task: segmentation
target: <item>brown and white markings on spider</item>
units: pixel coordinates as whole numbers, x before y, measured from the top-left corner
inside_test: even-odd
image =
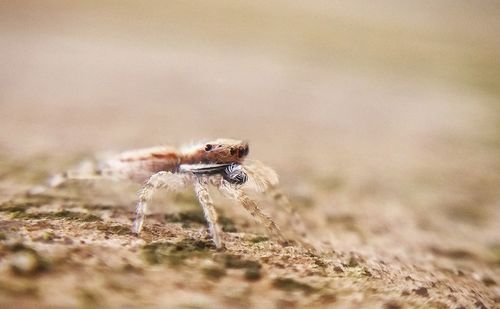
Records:
[[[140,235],[149,203],[155,190],[162,188],[172,191],[182,190],[192,185],[204,213],[215,246],[219,249],[224,247],[221,237],[222,232],[217,222],[217,214],[208,187],[213,184],[224,196],[237,201],[253,216],[265,225],[270,232],[284,242],[286,241],[275,222],[261,210],[257,203],[244,192],[243,188],[260,192],[275,192],[278,184],[278,177],[275,171],[259,161],[245,159],[249,152],[248,143],[239,140],[225,139],[220,138],[210,142],[197,144],[178,149],[168,146],[164,146],[125,152],[101,162],[97,172],[101,176],[119,179],[127,179],[144,183],[139,195],[136,211],[136,218],[132,228],[134,233]],[[53,181],[52,186],[56,186],[68,179],[79,178],[67,174],[63,177],[59,176],[57,181]]]

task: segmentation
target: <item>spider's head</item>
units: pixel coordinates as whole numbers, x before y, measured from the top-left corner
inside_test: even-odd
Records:
[[[205,161],[212,163],[241,163],[248,154],[249,152],[249,147],[247,142],[236,140],[219,138],[214,141],[208,142],[203,145],[203,149]]]

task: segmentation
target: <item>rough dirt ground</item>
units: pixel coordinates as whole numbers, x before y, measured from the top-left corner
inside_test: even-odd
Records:
[[[500,299],[500,115],[498,106],[500,73],[499,8],[494,0],[475,7],[464,1],[413,2],[385,1],[376,6],[365,3],[299,2],[290,5],[280,2],[154,2],[147,6],[137,2],[75,2],[68,4],[49,2],[0,3],[0,308],[132,307],[243,308],[335,307],[344,308],[499,308]],[[175,144],[219,136],[248,139],[251,146],[251,157],[266,162],[280,173],[283,189],[303,217],[308,229],[308,239],[321,249],[315,252],[297,246],[281,247],[241,208],[215,194],[224,227],[227,250],[217,253],[210,241],[193,193],[157,194],[141,239],[130,234],[137,185],[100,182],[85,185],[73,183],[37,196],[26,196],[27,190],[95,153],[170,143]],[[270,199],[259,198],[263,207],[277,219],[284,231],[294,230]]]

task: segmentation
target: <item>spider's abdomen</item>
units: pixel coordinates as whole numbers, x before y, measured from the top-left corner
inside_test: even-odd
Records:
[[[143,182],[156,173],[163,171],[168,171],[173,172],[178,168],[180,160],[181,154],[173,148],[168,146],[160,146],[156,147],[136,150],[124,152],[108,159],[100,163],[100,168],[101,174],[128,179],[139,183]]]
[[[227,181],[233,184],[237,184],[239,185],[243,184],[247,181],[248,177],[247,175],[240,164],[232,164],[225,168],[223,173],[222,174],[223,178]]]

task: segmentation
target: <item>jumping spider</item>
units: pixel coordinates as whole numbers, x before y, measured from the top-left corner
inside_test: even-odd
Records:
[[[282,194],[276,193],[278,182],[278,177],[275,171],[259,161],[245,159],[249,152],[248,143],[239,140],[225,139],[220,138],[210,142],[183,147],[179,150],[169,146],[163,146],[138,150],[128,151],[103,161],[95,171],[98,177],[110,177],[116,179],[126,179],[145,184],[140,191],[136,211],[136,216],[132,229],[137,235],[141,234],[148,205],[155,191],[162,188],[172,191],[178,191],[193,186],[207,222],[210,234],[216,247],[220,249],[224,247],[221,237],[221,230],[217,222],[217,214],[208,189],[209,185],[216,187],[224,196],[237,201],[253,216],[266,226],[271,233],[278,237],[280,241],[286,242],[276,223],[242,190],[245,188],[259,192],[275,193],[276,198],[286,199]],[[87,177],[75,176],[67,173],[52,179],[51,187],[56,186],[67,180]]]

